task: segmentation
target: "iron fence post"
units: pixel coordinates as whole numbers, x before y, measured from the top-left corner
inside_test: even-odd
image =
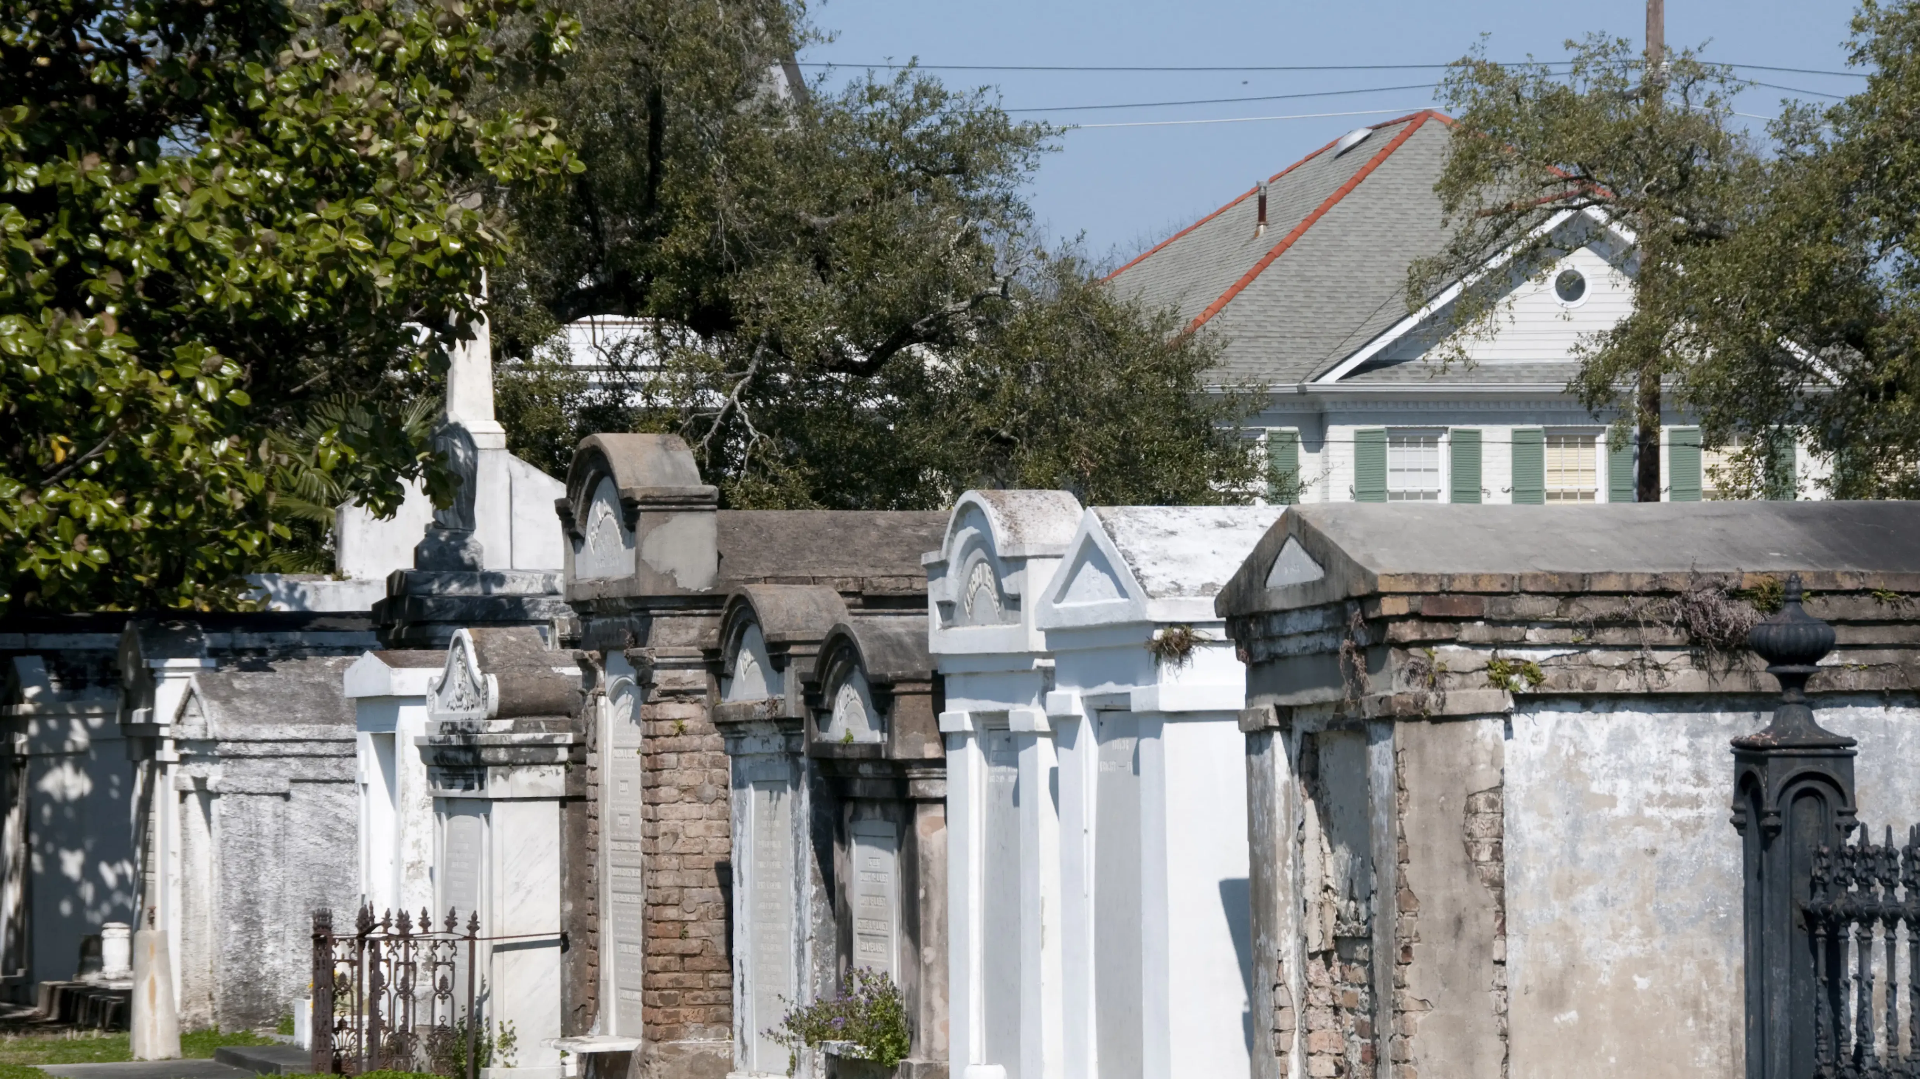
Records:
[[[1743,843],[1746,1068],[1748,1079],[1807,1079],[1815,1074],[1820,1014],[1841,1015],[1841,1001],[1827,998],[1844,982],[1838,970],[1822,968],[1843,958],[1845,949],[1822,949],[1816,962],[1816,934],[1804,911],[1820,851],[1838,849],[1855,824],[1854,740],[1820,728],[1805,698],[1805,685],[1836,640],[1832,626],[1804,612],[1802,582],[1796,573],[1787,579],[1783,608],[1753,628],[1748,642],[1780,684],[1780,701],[1766,730],[1733,739],[1735,774],[1732,822]]]
[[[479,1020],[475,1012],[475,987],[477,976],[477,939],[479,927],[477,912],[472,912],[468,923],[466,939],[468,957],[467,970],[467,1079],[477,1079],[477,1036]]]
[[[330,909],[319,909],[312,913],[312,971],[310,1028],[310,1070],[317,1074],[333,1073],[332,1044],[334,944]]]

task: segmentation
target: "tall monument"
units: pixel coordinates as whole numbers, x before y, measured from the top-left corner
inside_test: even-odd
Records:
[[[444,648],[459,627],[537,626],[546,630],[550,645],[569,633],[573,617],[562,596],[560,526],[552,510],[565,485],[508,452],[505,428],[495,419],[490,334],[484,314],[472,327],[472,336],[454,348],[447,378],[444,415],[432,443],[457,482],[452,503],[435,509],[431,523],[413,551],[413,568],[393,570],[387,581],[387,598],[374,608],[381,638],[388,647]]]

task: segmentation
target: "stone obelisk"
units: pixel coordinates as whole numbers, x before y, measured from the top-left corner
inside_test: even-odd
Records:
[[[520,625],[555,626],[572,623],[571,611],[564,602],[558,570],[515,568],[514,531],[518,515],[554,528],[551,503],[515,506],[512,458],[506,447],[506,431],[495,418],[490,335],[484,313],[470,325],[471,336],[453,349],[447,378],[444,413],[433,442],[458,486],[451,505],[435,508],[433,520],[413,552],[414,568],[393,571],[388,580],[387,597],[374,610],[384,646],[444,648],[457,628]]]
[[[504,469],[483,467],[483,459],[507,452],[504,428],[495,420],[490,333],[484,314],[471,325],[472,336],[455,347],[448,370],[443,419],[434,437],[434,448],[445,458],[459,485],[453,504],[435,511],[433,524],[414,551],[414,565],[419,570],[479,571],[487,568],[488,539],[495,539],[492,549],[497,561],[508,552],[510,536],[488,537],[482,522],[501,523],[506,506],[511,493],[490,491],[487,480],[497,476],[505,480]]]

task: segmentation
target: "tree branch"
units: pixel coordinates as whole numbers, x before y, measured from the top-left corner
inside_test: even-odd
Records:
[[[71,459],[64,465],[41,481],[40,487],[51,486],[67,477],[88,461],[102,454],[113,440],[125,433],[131,425],[124,416],[100,442],[84,453]]]
[[[1010,299],[1011,275],[996,275],[993,287],[978,291],[963,299],[946,304],[910,323],[898,328],[862,359],[827,364],[829,370],[865,378],[874,376],[891,359],[906,348],[934,340],[938,329],[951,319],[970,312],[990,298]]]

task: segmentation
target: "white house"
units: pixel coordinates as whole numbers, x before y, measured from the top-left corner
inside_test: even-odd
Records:
[[[1607,329],[1629,309],[1634,250],[1631,237],[1597,214],[1567,213],[1552,224],[1554,263],[1518,269],[1495,259],[1485,268],[1511,282],[1490,333],[1450,343],[1453,289],[1411,314],[1404,294],[1408,265],[1441,249],[1449,236],[1433,186],[1444,161],[1451,119],[1425,111],[1348,133],[1129,262],[1108,279],[1126,295],[1178,310],[1189,328],[1225,335],[1224,381],[1265,385],[1268,404],[1250,423],[1265,430],[1270,456],[1281,471],[1297,477],[1300,502],[1580,503],[1634,501],[1634,449],[1608,450],[1607,415],[1597,418],[1565,389],[1579,366],[1574,351],[1581,335]],[[1699,429],[1671,410],[1661,443],[1662,501],[1692,501],[1712,496],[1716,454],[1701,451]],[[1771,477],[1776,490],[1813,498],[1821,464],[1801,449],[1790,473]],[[1467,362],[1444,362],[1463,351]]]

